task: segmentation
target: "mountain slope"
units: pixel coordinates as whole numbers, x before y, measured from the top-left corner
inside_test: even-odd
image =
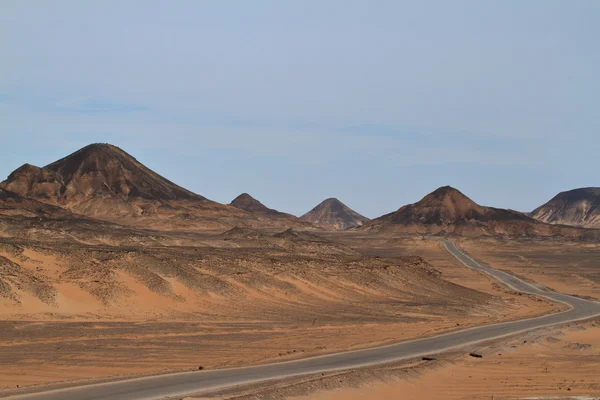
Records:
[[[30,199],[64,208],[81,215],[135,225],[168,227],[193,226],[212,228],[229,227],[240,224],[240,220],[247,219],[248,213],[233,207],[220,204],[186,190],[157,174],[140,163],[132,156],[115,146],[107,144],[92,144],[62,159],[41,168],[27,164],[14,171],[0,187]]]
[[[362,229],[369,230],[391,230],[407,232],[435,234],[440,233],[450,233],[469,236],[492,235],[519,236],[552,236],[583,237],[590,236],[581,230],[567,227],[544,224],[520,212],[504,209],[482,206],[476,203],[459,191],[449,186],[439,188],[416,203],[407,205],[394,212],[375,219],[365,225]]]
[[[315,224],[325,227],[335,229],[344,229],[352,227],[360,226],[369,221],[369,219],[359,214],[348,207],[336,198],[329,198],[322,202],[310,211],[302,216],[301,218]]]
[[[532,217],[540,221],[553,224],[561,224],[589,228],[600,228],[600,188],[596,187],[588,187],[562,192],[543,205],[534,210],[531,214]]]
[[[50,205],[31,199],[25,198],[15,193],[0,188],[0,216],[42,217],[65,217],[70,215],[69,212],[59,207]]]

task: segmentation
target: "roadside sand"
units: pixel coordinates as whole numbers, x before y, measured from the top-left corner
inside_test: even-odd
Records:
[[[461,328],[484,323],[490,318],[465,316],[417,322],[336,324],[332,325],[305,325],[260,323],[251,321],[209,322],[178,321],[162,322],[121,322],[108,320],[79,322],[8,322],[1,325],[3,332],[0,348],[0,387],[8,388],[69,380],[91,379],[100,377],[194,370],[200,365],[210,369],[274,362],[367,347],[438,334],[453,328],[459,323]]]
[[[546,336],[530,344],[522,343],[516,348],[511,348],[516,342],[510,342],[505,350],[484,352],[484,359],[477,359],[466,355],[435,369],[425,371],[417,377],[386,384],[372,384],[356,389],[341,389],[328,392],[314,393],[309,396],[289,397],[294,400],[343,400],[366,399],[391,400],[402,399],[445,399],[449,400],[484,399],[502,399],[549,398],[554,395],[564,399],[570,396],[600,396],[600,325],[580,331],[566,331],[564,335],[556,334]]]
[[[494,268],[501,269],[535,281],[559,292],[578,295],[600,300],[600,271],[597,264],[600,259],[600,244],[581,242],[559,242],[532,240],[509,241],[493,239],[461,239],[460,246],[474,257],[487,263]]]
[[[596,399],[600,394],[600,376],[597,372],[600,368],[600,320],[582,323],[572,323],[562,327],[541,329],[481,347],[476,350],[484,356],[480,359],[468,356],[466,349],[453,354],[441,355],[437,361],[411,360],[401,363],[336,373],[284,380],[272,383],[238,388],[219,394],[207,395],[203,398],[215,398],[231,400],[272,400],[284,398],[292,400],[371,400],[422,399],[447,400],[585,399]]]

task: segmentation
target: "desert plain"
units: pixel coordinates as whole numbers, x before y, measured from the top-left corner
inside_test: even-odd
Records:
[[[0,382],[6,394],[34,385],[90,381],[204,368],[209,369],[274,362],[396,342],[478,325],[541,315],[562,310],[566,306],[530,295],[519,295],[483,273],[468,269],[451,256],[440,243],[417,236],[370,236],[351,232],[329,233],[318,239],[316,235],[287,231],[286,239],[248,229],[234,229],[224,233],[197,235],[197,246],[115,246],[80,244],[53,244],[3,239],[0,247],[3,266],[28,283],[13,291],[18,294],[18,306],[9,298],[2,303]],[[458,239],[460,246],[479,260],[566,293],[581,293],[590,298],[597,296],[597,278],[589,261],[600,255],[600,245],[504,240]],[[355,385],[372,387],[366,392],[358,388],[361,398],[383,398],[383,393],[407,393],[406,384],[419,394],[419,381],[428,388],[427,379],[446,382],[439,393],[457,392],[456,398],[461,398],[462,378],[476,362],[463,355],[420,372],[397,377],[375,386],[376,376],[356,378]],[[520,346],[494,365],[496,375],[506,368],[506,381],[522,364],[520,353],[527,350]],[[590,368],[599,367],[593,330],[588,340],[578,339],[584,346],[571,352],[580,357],[590,354]],[[553,367],[554,376],[571,371],[577,358],[570,363],[559,363]],[[289,396],[305,391],[304,383],[290,384]],[[503,386],[489,381],[484,389],[493,394]],[[583,383],[596,384],[594,374],[586,374]],[[530,265],[531,258],[547,266],[546,270]],[[543,348],[555,364],[553,348]],[[325,391],[317,395],[335,399]],[[359,396],[351,391],[343,396]],[[464,396],[474,394],[465,388]]]

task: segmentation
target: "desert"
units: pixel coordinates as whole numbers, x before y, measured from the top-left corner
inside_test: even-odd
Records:
[[[0,8],[0,400],[600,400],[600,186],[598,181],[600,62],[600,1],[443,1],[196,1],[136,0],[72,1],[2,0]]]
[[[469,268],[448,250],[442,239],[451,241],[464,253],[493,268],[506,271],[547,290],[597,301],[599,295],[594,261],[600,254],[594,230],[547,225],[520,214],[481,207],[452,187],[440,188],[415,205],[399,208],[417,217],[384,217],[370,221],[334,223],[340,215],[354,215],[344,204],[329,199],[309,221],[268,208],[247,193],[237,197],[230,206],[216,205],[161,178],[120,149],[109,145],[91,145],[43,169],[20,168],[1,184],[5,199],[0,242],[0,314],[3,325],[0,368],[2,395],[11,396],[143,376],[201,370],[209,371],[306,359],[421,339],[493,324],[530,319],[569,311],[568,305],[534,294],[522,293],[483,272]],[[266,398],[284,393],[289,398],[306,392],[310,396],[357,396],[353,391],[330,394],[323,383],[307,388],[306,379],[247,388],[240,393],[214,392],[215,397],[240,396]],[[420,371],[421,365],[396,364],[387,383],[357,377],[353,384],[372,387],[371,399],[405,390],[402,370]],[[423,384],[454,369],[469,371],[470,360],[451,352],[448,361],[423,375]],[[147,211],[129,213],[129,206],[117,206],[124,218],[115,219],[112,206],[131,203]],[[516,355],[497,368],[509,368],[521,359]],[[196,228],[206,215],[211,216],[206,227]],[[183,220],[176,216],[193,211],[195,216]],[[514,234],[523,225],[526,236]],[[418,394],[419,384],[408,382]],[[452,385],[439,390],[447,394]],[[165,229],[165,220],[175,222]]]

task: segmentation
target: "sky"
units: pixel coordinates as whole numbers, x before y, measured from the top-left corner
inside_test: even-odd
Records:
[[[441,185],[453,185],[480,204],[529,211],[566,189],[600,185],[597,172],[600,149],[600,2],[594,0],[402,1],[305,0],[291,1],[165,1],[142,0],[64,1],[0,0],[0,180],[24,163],[44,166],[90,143],[103,142],[117,145],[160,174],[182,186],[224,204],[246,191],[270,207],[300,215],[327,197],[336,197],[367,217],[376,217],[418,200]]]

